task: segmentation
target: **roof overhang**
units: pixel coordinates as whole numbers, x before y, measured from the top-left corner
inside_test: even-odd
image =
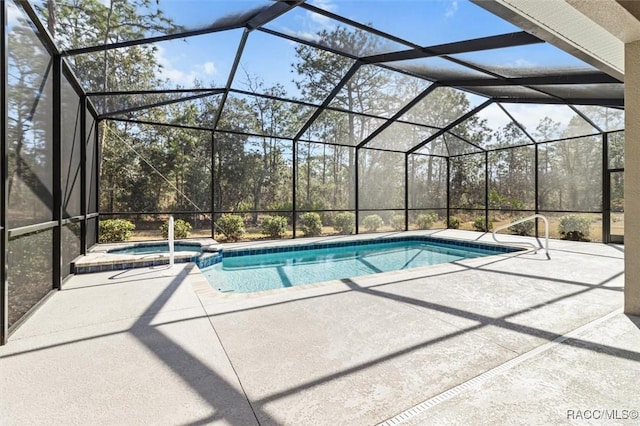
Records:
[[[624,43],[640,40],[640,2],[619,0],[548,0],[542,1],[520,0],[471,0],[476,4],[565,51],[620,80],[624,81]]]

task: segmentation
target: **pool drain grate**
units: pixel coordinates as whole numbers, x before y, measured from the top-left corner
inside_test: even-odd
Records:
[[[552,341],[545,344],[508,361],[471,379],[416,405],[393,417],[377,425],[378,426],[391,426],[398,425],[407,421],[433,407],[460,394],[465,391],[477,386],[496,376],[505,372],[527,360],[532,358],[553,348],[567,340],[575,337],[603,322],[623,312],[621,308],[602,317],[592,321],[568,333],[558,337]]]

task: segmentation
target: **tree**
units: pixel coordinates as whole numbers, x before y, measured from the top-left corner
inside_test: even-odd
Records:
[[[266,88],[261,80],[246,73],[247,86],[252,93],[262,93],[269,97],[253,96],[248,103],[248,110],[253,118],[251,132],[262,136],[250,139],[248,147],[255,157],[256,166],[252,168],[252,207],[254,211],[273,208],[280,209],[285,205],[291,206],[290,194],[291,190],[291,163],[287,164],[284,157],[284,151],[289,143],[282,140],[277,136],[282,135],[293,134],[300,125],[297,119],[296,109],[300,107],[295,104],[283,102],[276,99],[284,97],[287,93],[282,85],[277,85]],[[252,220],[257,223],[258,215],[255,211]]]
[[[405,154],[375,150],[365,150],[360,150],[359,167],[359,175],[360,179],[358,183],[361,196],[360,209],[403,209],[405,196],[404,185],[405,162],[404,160]],[[390,214],[383,218],[388,222],[391,216]]]
[[[485,208],[485,162],[484,154],[471,154],[457,157],[450,158],[450,196],[451,204],[452,208],[469,209]]]
[[[590,106],[580,106],[579,109],[590,119],[604,131],[608,131],[624,129],[624,109],[619,109],[596,106]]]
[[[150,0],[111,0],[106,3],[98,0],[48,0],[36,6],[36,10],[43,16],[61,48],[66,50],[91,46],[107,45],[111,43],[142,38],[151,31],[170,31],[176,27],[158,9],[154,10]],[[154,48],[150,46],[135,46],[129,48],[90,53],[67,58],[77,76],[87,91],[104,91],[116,89],[150,88],[161,83],[155,76],[159,68],[155,63]],[[122,192],[125,175],[132,182],[139,182],[146,177],[139,173],[127,172],[133,166],[144,167],[118,139],[130,138],[127,134],[133,127],[127,125],[121,126],[103,121],[101,125],[102,188],[102,201],[110,208],[115,208],[115,190]],[[94,103],[100,112],[122,109],[121,98],[113,97],[93,98]],[[152,204],[143,196],[132,198],[130,207],[148,207]],[[105,139],[105,134],[113,134],[115,138]],[[145,190],[138,193],[150,193]]]
[[[409,208],[434,209],[445,209],[447,205],[447,192],[448,188],[447,175],[447,162],[446,158],[420,154],[412,154],[409,159]]]
[[[256,157],[248,150],[249,136],[235,133],[217,132],[214,139],[214,196],[213,204],[216,211],[230,212],[247,210],[252,196],[252,187],[248,184],[251,178],[252,170],[259,166],[256,162]],[[249,106],[245,100],[234,97],[229,97],[225,105],[225,112],[222,116],[218,128],[231,128],[231,123],[242,123],[251,118]],[[214,110],[205,109],[202,114],[209,115],[216,114]]]
[[[498,146],[512,146],[512,148],[489,153],[489,207],[495,209],[517,210],[522,209],[533,209],[535,205],[535,199],[534,190],[535,186],[534,153],[534,148],[530,146],[517,147],[517,145],[532,144],[531,140],[526,137],[514,122],[510,122],[505,126],[497,131],[495,135]]]
[[[42,5],[36,5],[36,10],[45,20],[55,36],[57,44],[64,50],[95,46],[104,46],[123,41],[142,39],[152,32],[171,32],[179,28],[163,15],[156,2],[149,0],[110,0],[106,1],[92,0],[45,0]],[[155,57],[156,48],[152,45],[140,45],[126,48],[110,49],[68,57],[67,59],[84,88],[91,92],[115,90],[147,89],[159,87],[162,82],[158,76],[159,67]],[[131,152],[121,141],[131,139],[128,133],[134,127],[102,121],[100,131],[100,147],[103,160],[101,182],[102,199],[109,208],[114,207],[115,191],[124,192],[124,173],[133,182],[150,185],[150,174],[122,172],[135,165],[140,171],[149,167],[139,159],[131,158]],[[131,98],[107,96],[91,99],[99,112],[117,111],[130,105]],[[131,198],[129,207],[140,207],[151,208],[157,204],[143,196]],[[143,190],[129,193],[147,194],[152,193],[158,198],[158,188],[146,186]],[[114,135],[111,139],[104,138],[106,134]]]
[[[124,41],[141,39],[153,32],[168,33],[181,29],[170,20],[166,18],[159,7],[154,8],[152,0],[110,0],[106,2],[97,0],[45,0],[43,5],[36,5],[36,9],[45,18],[49,28],[53,28],[57,44],[64,50],[93,46],[101,46]],[[124,90],[135,88],[148,88],[159,85],[160,81],[156,76],[159,67],[155,60],[155,46],[141,45],[127,48],[107,50],[75,56],[68,58],[77,76],[88,91]],[[96,102],[106,107],[109,103],[108,98]]]
[[[294,81],[305,100],[317,103],[323,102],[327,96],[346,76],[354,61],[346,57],[304,45],[296,46],[296,62],[291,66],[298,79]],[[384,69],[374,65],[366,65],[360,67],[356,73],[349,79],[334,99],[332,105],[347,111],[358,111],[371,114],[387,112],[391,103],[387,89],[391,82],[389,75]],[[326,112],[316,122],[315,130],[319,139],[344,145],[354,146],[365,138],[376,126],[371,127],[373,120],[362,116],[333,112]],[[364,56],[379,49],[379,40],[364,31],[347,29],[346,27],[339,26],[332,30],[322,30],[317,35],[320,44],[339,50],[347,50],[356,55]],[[348,170],[353,176],[355,172],[355,150],[348,149]],[[355,192],[351,191],[350,197],[355,197]],[[349,176],[348,181],[354,180]]]

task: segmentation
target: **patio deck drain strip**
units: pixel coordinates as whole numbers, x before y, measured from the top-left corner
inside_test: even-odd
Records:
[[[506,362],[471,379],[414,406],[397,415],[378,424],[377,426],[394,426],[405,422],[415,417],[433,407],[485,382],[493,377],[503,373],[520,364],[557,346],[567,340],[575,337],[603,322],[623,312],[622,307],[600,318],[596,319],[553,340]]]

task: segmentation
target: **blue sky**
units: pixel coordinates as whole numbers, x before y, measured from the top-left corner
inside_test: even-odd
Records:
[[[308,3],[393,34],[419,45],[426,46],[519,31],[516,27],[465,0],[308,0]],[[160,44],[159,59],[165,68],[164,75],[175,83],[187,86],[197,76],[208,82],[212,80],[221,86],[225,83],[240,37],[241,30],[231,34],[215,34]],[[242,61],[243,66],[249,73],[262,75],[268,85],[278,82],[290,86],[290,65],[294,60],[292,43],[254,32],[250,36]],[[160,7],[178,23],[190,28],[204,26],[225,15],[269,3],[264,1],[248,0],[223,1],[181,0],[160,0]],[[558,61],[566,65],[580,65],[581,61],[547,46],[529,46],[525,48],[514,48],[496,52],[486,51],[474,54],[465,55],[466,59],[493,62],[497,59],[499,65],[541,66]],[[320,29],[332,29],[337,23],[319,15],[297,8],[266,25],[267,28],[305,38],[312,38]],[[390,50],[406,47],[397,45],[390,46]]]
[[[422,47],[519,31],[516,27],[466,0],[307,0],[307,3],[392,34]],[[190,87],[196,78],[206,86],[223,87],[226,83],[242,33],[240,29],[156,44],[158,61],[163,67],[162,76],[173,86]],[[267,87],[280,83],[287,89],[289,96],[298,96],[297,90],[292,82],[291,64],[295,59],[293,42],[256,31],[250,34],[241,63],[241,67],[234,81],[233,88],[246,89],[245,74],[259,76]],[[243,11],[270,4],[269,0],[158,0],[152,0],[152,7],[159,7],[176,23],[190,29],[208,26],[219,19]],[[585,67],[584,63],[559,50],[547,45],[529,46],[459,55],[460,59],[501,66],[517,66],[529,69],[553,64],[562,66]],[[304,38],[312,38],[319,30],[336,28],[337,22],[300,8],[296,8],[266,25],[270,29]],[[512,110],[530,130],[541,117],[548,115],[566,124],[573,115],[568,109],[542,105],[513,105]],[[487,109],[479,115],[498,125],[505,125],[508,120],[501,111]],[[389,50],[406,49],[401,45],[390,45]],[[15,13],[9,10],[10,24]],[[98,0],[106,4],[111,0]]]
[[[520,29],[466,0],[306,0],[310,4],[389,33],[421,46],[427,46],[520,31]],[[188,86],[196,76],[207,84],[212,82],[221,87],[225,83],[243,30],[241,30],[161,43],[158,58],[164,67],[163,76],[174,84]],[[294,60],[294,43],[256,31],[250,34],[241,63],[241,67],[234,81],[233,88],[246,89],[244,73],[259,76],[268,87],[277,83],[284,85],[290,96],[298,96],[297,90],[292,82],[291,64]],[[460,55],[460,59],[501,66],[535,68],[551,64],[580,67],[585,66],[581,61],[549,45],[530,46]],[[160,0],[160,7],[178,23],[191,28],[202,26],[228,14],[270,3],[257,0],[212,1],[190,0]],[[298,7],[265,26],[270,29],[304,38],[312,38],[319,30],[335,28],[336,22]],[[540,118],[549,115],[566,125],[574,114],[568,108],[540,105],[513,105],[512,110],[529,129],[533,130]],[[498,109],[487,109],[479,115],[498,127],[504,125],[510,120]],[[389,50],[405,49],[403,45],[390,45]]]
[[[394,35],[421,46],[428,46],[518,31],[518,28],[466,0],[307,0],[307,3]],[[191,86],[195,77],[207,84],[212,82],[219,86],[224,86],[235,55],[242,30],[233,31],[158,43],[158,60],[164,67],[163,75],[172,85]],[[291,79],[291,64],[294,60],[294,47],[293,43],[254,31],[250,36],[241,64],[248,73],[263,76],[266,84],[282,83],[295,94]],[[271,4],[270,0],[151,0],[151,8],[161,8],[167,17],[188,29],[205,27],[224,17]],[[558,63],[567,66],[582,66],[582,62],[550,46],[535,45],[496,51],[484,51],[460,56],[460,59],[492,64],[533,68]],[[312,38],[319,30],[336,28],[337,22],[300,8],[294,9],[265,26],[270,29],[304,38]],[[391,44],[388,50],[406,49],[403,45]],[[241,87],[240,79],[236,79],[235,87]],[[97,0],[107,5],[112,0]]]

